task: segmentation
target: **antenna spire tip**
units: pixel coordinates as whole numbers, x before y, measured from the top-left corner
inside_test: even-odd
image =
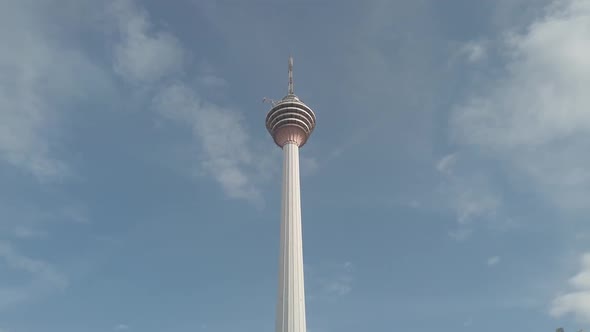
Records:
[[[294,94],[293,81],[293,58],[290,54],[289,59],[289,81],[288,94],[290,95]]]

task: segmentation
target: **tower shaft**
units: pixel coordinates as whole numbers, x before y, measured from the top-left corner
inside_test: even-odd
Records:
[[[300,184],[299,167],[299,146],[294,142],[289,142],[283,146],[284,159],[283,164],[282,196],[280,242],[279,285],[276,325],[276,332],[306,332],[304,282],[301,217]]]

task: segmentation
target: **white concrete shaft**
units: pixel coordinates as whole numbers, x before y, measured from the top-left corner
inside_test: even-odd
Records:
[[[302,239],[300,190],[299,163],[299,148],[297,144],[289,142],[283,146],[284,155],[283,168],[283,176],[280,249],[279,276],[279,288],[276,324],[276,332],[306,332],[304,281]]]

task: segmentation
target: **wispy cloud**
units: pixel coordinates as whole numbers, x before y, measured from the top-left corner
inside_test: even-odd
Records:
[[[116,331],[122,331],[130,329],[128,328],[130,327],[126,324],[119,324],[114,327],[115,332]]]
[[[530,24],[523,33],[516,32],[508,34],[500,42],[507,61],[502,77],[482,86],[463,102],[459,103],[452,116],[451,125],[455,141],[508,165],[510,169],[529,181],[535,191],[542,193],[549,201],[566,210],[572,211],[588,209],[587,199],[590,195],[590,171],[587,166],[590,162],[587,152],[590,141],[590,96],[587,91],[590,81],[590,45],[586,40],[590,32],[590,2],[586,0],[554,1],[546,10],[546,15]]]
[[[13,235],[17,238],[22,239],[27,239],[42,238],[47,236],[48,235],[45,231],[28,226],[22,225],[17,225],[14,229]]]
[[[31,277],[29,281],[16,286],[0,288],[0,308],[22,302],[51,291],[60,290],[64,290],[68,285],[68,280],[66,276],[59,271],[52,265],[44,261],[30,258],[20,253],[8,242],[0,241],[0,261],[4,262],[8,269],[28,273]],[[4,271],[5,275],[9,275],[8,271]]]
[[[346,262],[335,267],[333,276],[324,282],[324,290],[328,295],[332,295],[343,296],[348,294],[352,291],[353,277],[353,264],[350,262]]]
[[[345,263],[333,264],[324,264],[321,266],[310,268],[306,265],[306,273],[310,276],[309,280],[310,288],[310,299],[334,299],[345,296],[352,292],[354,281],[354,265],[350,262],[343,262]]]
[[[448,232],[449,237],[457,241],[463,241],[469,238],[473,232],[473,230],[466,228],[457,228],[459,229],[452,230]]]
[[[442,181],[439,188],[439,195],[447,206],[454,211],[459,227],[455,230],[449,231],[449,236],[454,239],[459,241],[464,240],[470,236],[472,232],[470,224],[474,221],[481,220],[489,220],[497,215],[502,205],[502,201],[500,197],[496,192],[490,182],[489,178],[483,173],[478,173],[461,165],[461,160],[457,154],[453,153],[443,157],[435,163],[435,167],[442,176]]]
[[[486,262],[488,266],[492,267],[500,263],[501,259],[499,256],[495,256],[488,258]]]
[[[567,314],[572,314],[580,321],[586,323],[590,323],[590,253],[586,253],[581,256],[580,262],[581,268],[579,272],[568,281],[572,289],[571,291],[558,295],[553,301],[551,305],[550,314],[556,317],[561,317]]]
[[[28,18],[28,13],[14,4],[12,10],[3,10],[0,19],[12,28],[10,34],[7,29],[2,29],[0,36],[5,51],[0,54],[0,118],[0,158],[4,161],[21,168],[42,179],[62,175],[65,171],[65,165],[51,156],[51,140],[47,140],[47,134],[56,115],[53,110],[48,109],[42,89],[39,85],[50,72],[51,58],[56,58],[58,52],[50,46],[46,44],[38,34],[37,29],[19,21]],[[22,30],[29,34],[30,38],[23,38]]]
[[[0,162],[5,162],[19,168],[43,181],[61,179],[72,174],[68,165],[59,155],[61,122],[68,105],[77,104],[81,99],[101,92],[106,79],[103,71],[89,60],[87,56],[78,50],[69,48],[67,44],[60,44],[52,42],[54,38],[48,37],[44,21],[36,16],[44,10],[40,5],[37,11],[30,10],[28,1],[15,1],[3,4],[3,9],[0,13],[0,20],[10,29],[1,29],[0,34],[3,50],[0,55],[0,131]]]
[[[0,203],[0,233],[5,235],[4,239],[21,240],[32,240],[47,239],[51,238],[51,232],[52,226],[59,224],[87,224],[91,222],[88,212],[83,204],[66,202],[63,207],[41,207],[32,203],[22,202],[7,204]]]
[[[457,157],[458,156],[454,153],[445,156],[440,159],[436,164],[436,169],[440,172],[446,174],[452,174],[452,170],[456,161]]]
[[[196,157],[200,169],[191,173],[211,175],[218,182],[229,197],[249,200],[258,204],[262,203],[262,197],[256,183],[260,176],[261,170],[265,165],[265,158],[259,158],[252,149],[253,145],[239,112],[207,101],[191,86],[183,81],[182,73],[185,63],[184,58],[188,52],[174,35],[153,25],[147,12],[133,1],[126,0],[115,3],[112,13],[119,24],[120,38],[115,47],[113,65],[115,72],[127,81],[140,89],[149,89],[154,96],[152,106],[158,115],[180,127],[186,128],[191,134],[194,141],[201,149]],[[225,81],[212,74],[210,71],[197,81],[209,87],[223,85]],[[174,83],[164,82],[162,78],[170,78]]]
[[[254,182],[252,174],[256,171],[256,160],[252,152],[247,145],[250,141],[249,137],[238,114],[231,111],[203,101],[190,89],[183,84],[175,84],[162,89],[154,99],[155,109],[163,116],[169,119],[188,126],[194,137],[199,142],[203,153],[199,163],[207,173],[212,175],[230,197],[246,199],[259,202],[262,197]]]
[[[113,1],[110,7],[110,11],[117,24],[121,41],[115,45],[114,54],[114,71],[130,82],[139,83],[150,83],[171,75],[180,73],[184,62],[185,52],[177,38],[170,33],[155,28],[150,20],[146,10],[138,6],[131,0]]]
[[[479,62],[483,60],[487,57],[488,47],[488,43],[485,41],[471,41],[461,45],[459,50],[459,54],[465,57],[468,62],[473,63]]]

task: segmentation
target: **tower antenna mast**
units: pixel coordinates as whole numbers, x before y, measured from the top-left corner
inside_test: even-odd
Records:
[[[294,94],[293,79],[293,58],[291,55],[289,58],[289,67],[288,65],[289,78],[288,93],[289,95],[293,95]]]

